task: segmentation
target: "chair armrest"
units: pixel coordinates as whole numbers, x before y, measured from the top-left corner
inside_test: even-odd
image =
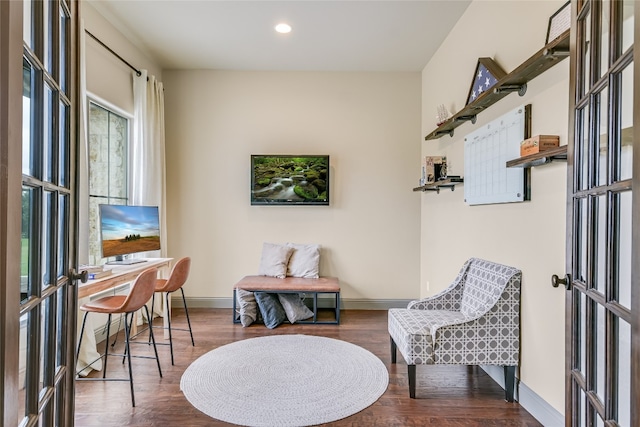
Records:
[[[505,365],[512,366],[519,365],[520,333],[519,316],[505,316],[505,313],[499,312],[462,323],[449,325],[437,329],[433,338],[433,364],[449,364],[454,363],[472,365],[482,364],[487,365]],[[499,319],[509,317],[511,322],[498,321],[494,324],[493,316]]]

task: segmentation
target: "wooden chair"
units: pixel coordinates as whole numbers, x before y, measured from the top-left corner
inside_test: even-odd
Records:
[[[177,290],[181,291],[184,308],[188,325],[188,330],[191,338],[192,346],[195,346],[186,300],[184,294],[183,287],[189,275],[191,261],[190,257],[184,257],[177,261],[172,269],[168,279],[156,279],[155,286],[155,291],[152,297],[152,308],[155,298],[155,293],[165,293],[165,304],[167,316],[167,327],[169,334],[169,342],[171,357],[171,362],[174,366],[174,357],[172,335],[173,330],[187,331],[187,329],[174,328],[172,329],[171,312],[169,309],[169,295]],[[160,345],[167,345],[167,343],[157,343]]]
[[[88,313],[102,313],[108,315],[107,328],[107,336],[105,340],[105,352],[97,360],[104,358],[103,374],[102,378],[77,378],[77,380],[129,381],[130,386],[132,406],[136,407],[135,402],[131,358],[133,357],[156,359],[160,377],[162,377],[162,373],[155,340],[152,329],[150,327],[150,339],[153,344],[155,357],[137,355],[133,356],[130,349],[131,330],[135,312],[144,307],[148,319],[150,319],[146,303],[153,297],[157,275],[157,268],[149,268],[141,273],[133,283],[128,295],[117,295],[104,297],[87,303],[79,308],[85,312],[81,329],[76,358],[77,359],[81,345]],[[125,314],[124,326],[125,332],[125,354],[120,354],[109,353],[109,333],[112,314]],[[129,379],[111,378],[106,378],[107,363],[109,354],[123,357],[123,362],[127,359]]]

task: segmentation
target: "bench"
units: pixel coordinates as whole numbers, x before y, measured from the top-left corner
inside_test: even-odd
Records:
[[[268,276],[254,276],[245,276],[233,286],[233,323],[241,323],[236,313],[237,298],[236,289],[242,289],[254,292],[285,293],[292,293],[311,294],[313,298],[313,320],[301,321],[296,323],[329,324],[339,324],[340,318],[340,288],[338,278],[334,277],[306,278],[292,277],[287,277],[282,279]],[[335,320],[327,321],[319,321],[317,317],[318,311],[318,294],[332,294],[335,299],[334,309],[335,311]]]

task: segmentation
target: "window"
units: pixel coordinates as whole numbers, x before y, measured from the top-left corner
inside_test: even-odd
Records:
[[[89,263],[94,264],[100,264],[102,259],[100,244],[99,215],[98,204],[117,204],[126,205],[128,201],[128,157],[129,135],[129,120],[130,119],[90,100],[88,118],[88,146],[89,168]]]

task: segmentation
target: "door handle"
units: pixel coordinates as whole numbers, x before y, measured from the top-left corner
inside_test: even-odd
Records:
[[[551,283],[553,287],[557,288],[561,283],[567,289],[565,290],[569,290],[571,286],[571,276],[570,274],[566,274],[564,278],[561,279],[558,275],[554,274],[551,279]]]
[[[88,271],[84,270],[83,270],[79,273],[78,274],[74,268],[71,268],[69,276],[72,281],[72,284],[74,284],[76,280],[80,280],[82,283],[86,283],[88,279]]]

